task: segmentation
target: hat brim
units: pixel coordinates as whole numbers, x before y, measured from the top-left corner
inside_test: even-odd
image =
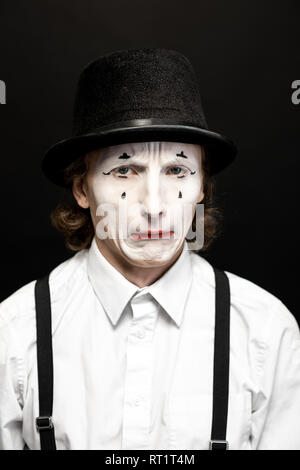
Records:
[[[205,129],[181,123],[165,124],[149,124],[144,120],[138,120],[138,125],[136,121],[126,122],[100,128],[86,134],[69,138],[61,141],[52,146],[45,154],[42,163],[42,169],[47,178],[56,184],[63,187],[68,187],[64,180],[64,170],[75,160],[88,152],[99,148],[126,143],[157,141],[163,141],[202,144],[209,153],[210,169],[210,175],[218,173],[228,166],[235,159],[237,152],[236,145],[228,138],[218,133]]]

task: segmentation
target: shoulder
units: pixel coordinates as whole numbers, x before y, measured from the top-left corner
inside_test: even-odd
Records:
[[[261,336],[271,340],[271,336],[281,335],[287,330],[294,336],[296,340],[300,338],[299,327],[296,319],[292,313],[287,307],[279,298],[256,283],[250,280],[229,271],[224,270],[229,280],[231,305],[231,311],[235,318],[245,325],[244,327],[256,332],[261,332]],[[198,254],[192,253],[191,259],[195,278],[199,282],[204,282],[210,290],[215,290],[215,279],[213,267],[206,259]]]
[[[35,319],[35,290],[36,278],[18,289],[0,303],[0,330],[8,329],[13,323],[16,327],[21,324],[25,327],[27,321],[34,317]],[[49,281],[51,297],[51,302],[55,303],[68,288],[79,282],[85,271],[86,255],[88,250],[86,249],[77,253],[55,267],[49,274]]]

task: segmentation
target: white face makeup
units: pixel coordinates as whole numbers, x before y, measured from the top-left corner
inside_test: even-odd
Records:
[[[96,237],[106,224],[106,235],[116,246],[119,251],[134,264],[138,266],[152,266],[166,262],[171,259],[181,246],[192,222],[197,202],[201,201],[203,196],[201,182],[201,146],[192,144],[169,142],[146,142],[115,145],[97,150],[92,181],[92,188],[93,196],[97,206],[97,216],[102,215],[98,220],[96,228]],[[112,217],[107,217],[104,211],[113,207],[114,213]],[[142,232],[146,232],[143,237]]]

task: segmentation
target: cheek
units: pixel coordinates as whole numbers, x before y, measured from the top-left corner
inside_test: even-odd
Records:
[[[188,184],[187,185],[185,189],[185,195],[186,199],[192,202],[198,199],[201,191],[201,182],[198,180],[194,180]]]
[[[104,203],[116,204],[121,201],[121,196],[125,191],[127,202],[135,202],[143,190],[144,186],[143,184],[132,183],[129,179],[104,177],[103,175],[95,175],[92,185],[93,195],[97,205]],[[165,202],[171,204],[178,199],[179,201],[192,203],[198,199],[201,191],[201,182],[199,178],[192,177],[182,178],[183,179],[178,178],[171,181],[169,178],[162,181],[162,192],[165,196]],[[181,191],[181,199],[179,196]]]
[[[130,179],[120,178],[99,177],[94,179],[93,187],[93,191],[95,199],[98,204],[105,202],[106,203],[117,204],[123,200],[122,195],[125,192],[125,200],[132,203],[136,202],[138,197],[141,193],[143,191],[144,185],[142,182],[130,181]]]
[[[117,202],[121,195],[124,190],[121,185],[116,179],[112,179],[108,177],[102,176],[95,177],[92,185],[93,193],[96,203],[96,204],[105,203],[113,203]]]
[[[198,177],[194,179],[193,176],[187,178],[177,179],[171,184],[166,185],[169,203],[174,202],[174,197],[183,203],[189,202],[192,203],[198,199],[201,191],[201,182]],[[181,193],[181,198],[179,197],[179,193]]]

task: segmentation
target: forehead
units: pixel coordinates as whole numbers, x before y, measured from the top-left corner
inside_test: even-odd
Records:
[[[101,157],[101,162],[110,161],[114,160],[122,163],[131,159],[134,160],[139,159],[139,161],[153,159],[159,159],[163,161],[170,159],[176,160],[176,154],[182,154],[188,158],[177,158],[182,164],[185,160],[196,161],[201,155],[201,149],[200,145],[196,144],[172,142],[162,142],[155,141],[151,142],[147,142],[127,143],[104,147],[93,152],[97,159]],[[125,153],[131,158],[122,159],[118,158]]]

